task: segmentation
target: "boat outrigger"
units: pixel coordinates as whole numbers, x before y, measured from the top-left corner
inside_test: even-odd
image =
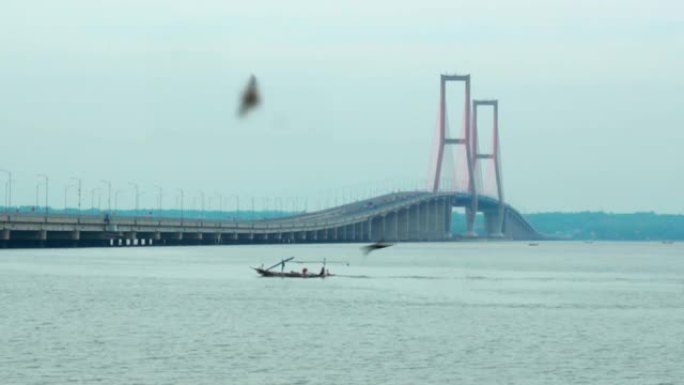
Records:
[[[323,262],[323,266],[318,274],[309,272],[307,268],[303,268],[301,272],[295,271],[284,272],[285,263],[293,260],[296,257],[289,257],[291,258],[284,259],[268,268],[260,268],[252,267],[255,271],[263,277],[272,277],[295,278],[323,278],[332,276],[326,268],[326,263],[324,258]],[[271,271],[279,266],[281,267],[281,272]]]

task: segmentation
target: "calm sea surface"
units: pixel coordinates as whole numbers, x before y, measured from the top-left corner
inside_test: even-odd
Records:
[[[188,247],[16,250],[0,250],[0,384],[585,384],[684,384],[684,243],[541,243],[536,247],[524,243],[482,243],[402,244],[363,256],[358,245]],[[248,266],[269,265],[289,255],[301,260],[340,261],[327,266],[336,277],[304,280],[257,277]],[[308,268],[317,272],[321,264],[309,263]],[[301,269],[302,265],[288,264],[288,269]]]

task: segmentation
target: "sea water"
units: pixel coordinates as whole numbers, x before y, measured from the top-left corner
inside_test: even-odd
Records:
[[[330,245],[156,247],[0,250],[0,384],[552,384],[684,384],[684,244],[640,243],[501,242],[403,243],[364,256],[358,244]],[[285,269],[318,271],[324,258],[333,277],[312,279],[260,278],[249,266],[268,266],[291,255],[302,264],[288,263]]]

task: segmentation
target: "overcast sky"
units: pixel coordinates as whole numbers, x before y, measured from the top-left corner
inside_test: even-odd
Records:
[[[9,0],[0,2],[0,168],[10,170],[15,177],[13,204],[35,204],[37,174],[49,175],[51,205],[63,207],[65,186],[73,176],[83,178],[83,207],[89,206],[92,188],[104,188],[103,179],[111,181],[122,206],[133,206],[131,181],[140,185],[143,207],[155,204],[156,185],[164,188],[164,207],[172,206],[181,187],[189,203],[203,191],[206,196],[306,197],[312,201],[366,195],[394,185],[409,186],[425,183],[437,114],[440,73],[471,73],[473,98],[499,98],[502,160],[507,201],[524,212],[602,210],[618,212],[651,211],[684,214],[684,1],[642,0],[417,1],[405,6],[396,1],[251,0],[247,2],[152,0]],[[264,104],[244,121],[236,118],[238,94],[252,72],[259,78]],[[0,185],[8,178],[0,172]]]

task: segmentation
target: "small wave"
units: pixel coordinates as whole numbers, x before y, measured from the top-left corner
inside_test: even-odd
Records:
[[[647,278],[625,277],[562,277],[540,276],[518,277],[507,277],[485,276],[465,276],[463,277],[452,277],[453,279],[476,280],[505,281],[526,281],[549,282],[586,282],[591,283],[614,282],[647,283],[659,282],[662,283],[684,283],[680,278]]]
[[[334,274],[333,277],[349,278],[364,279],[372,278],[371,276],[365,275],[350,275],[338,274]]]
[[[430,276],[410,275],[406,276],[392,276],[386,277],[384,278],[395,279],[417,279],[434,280],[451,279],[450,277]]]
[[[427,302],[413,305],[423,307],[447,307],[470,308],[492,308],[523,309],[564,310],[645,310],[662,309],[679,310],[684,309],[684,306],[676,305],[644,305],[622,304],[602,304],[580,303],[562,303],[558,304],[542,303],[478,303],[456,302]]]
[[[358,275],[340,275],[336,274],[335,277],[352,278],[375,279],[381,279],[385,280],[392,279],[407,279],[430,280],[437,280],[454,279],[451,277],[427,276],[414,275],[400,276],[380,276]]]

